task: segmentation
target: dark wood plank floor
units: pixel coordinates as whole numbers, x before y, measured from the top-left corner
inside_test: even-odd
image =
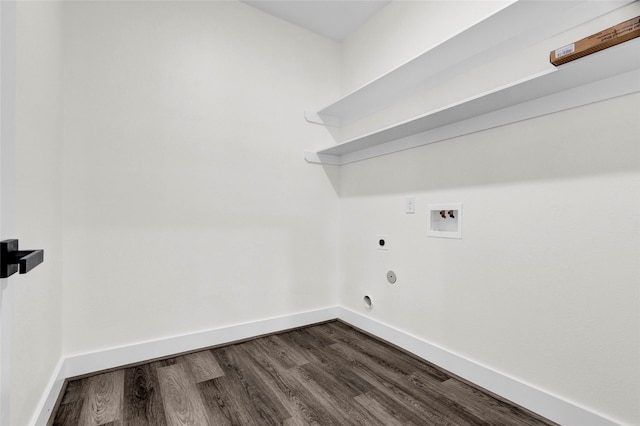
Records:
[[[354,425],[549,425],[553,423],[490,395],[482,390],[458,379],[438,368],[358,331],[339,321],[334,321],[239,343],[143,364],[69,381],[49,424],[70,426],[83,425]]]

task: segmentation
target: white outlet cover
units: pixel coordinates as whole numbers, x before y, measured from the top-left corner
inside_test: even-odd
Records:
[[[378,250],[388,250],[389,243],[389,239],[387,235],[377,235],[376,240],[376,246]],[[382,245],[381,241],[385,241]]]
[[[428,237],[462,239],[462,226],[463,212],[461,203],[441,203],[439,204],[432,204],[428,205]]]
[[[407,196],[405,199],[405,213],[408,214],[413,214],[415,213],[416,205],[416,201],[415,196]]]

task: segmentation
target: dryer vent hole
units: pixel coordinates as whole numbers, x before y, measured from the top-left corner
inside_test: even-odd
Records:
[[[364,304],[365,308],[370,309],[372,308],[372,301],[370,297],[371,296],[365,295],[363,299]]]

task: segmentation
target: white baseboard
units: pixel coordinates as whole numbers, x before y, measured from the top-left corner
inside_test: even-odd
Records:
[[[601,426],[618,425],[618,423],[562,399],[558,397],[472,361],[407,333],[343,307],[338,307],[338,318],[343,321],[412,353],[466,380],[555,422],[565,426]]]
[[[43,394],[36,410],[35,415],[30,424],[35,425],[46,425],[47,422],[54,408],[64,384],[65,379],[66,379],[64,366],[66,361],[62,358],[58,363],[50,379],[45,392]]]
[[[312,311],[305,312],[209,330],[114,348],[102,351],[70,356],[66,358],[65,372],[67,377],[73,377],[93,372],[135,363],[216,345],[240,340],[333,319],[337,318],[337,307],[331,307]]]
[[[68,356],[60,362],[43,396],[33,424],[40,426],[45,426],[53,409],[65,379],[94,372],[168,356],[179,353],[236,341],[325,321],[336,319],[338,310],[336,306],[321,309],[225,327],[124,346],[96,352]]]
[[[41,400],[34,424],[38,426],[45,425],[60,393],[65,379],[81,375],[207,347],[241,340],[334,319],[339,319],[393,344],[490,391],[562,425],[571,426],[602,426],[617,425],[618,423],[543,391],[390,326],[340,306],[336,306],[253,322],[115,348],[97,352],[69,356],[60,362]]]

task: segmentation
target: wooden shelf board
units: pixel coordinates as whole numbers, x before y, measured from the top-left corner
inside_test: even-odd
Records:
[[[635,39],[517,82],[472,97],[401,123],[314,153],[304,153],[307,162],[340,165],[419,146],[478,131],[639,91],[640,85],[640,39]]]
[[[476,67],[565,31],[626,4],[633,0],[582,1],[524,1],[520,0],[505,6],[494,13],[482,19],[458,34],[446,40],[429,50],[354,91],[316,113],[306,113],[305,117],[309,122],[338,127],[369,115],[385,108],[417,91],[430,87],[445,79],[449,79],[470,69]]]

